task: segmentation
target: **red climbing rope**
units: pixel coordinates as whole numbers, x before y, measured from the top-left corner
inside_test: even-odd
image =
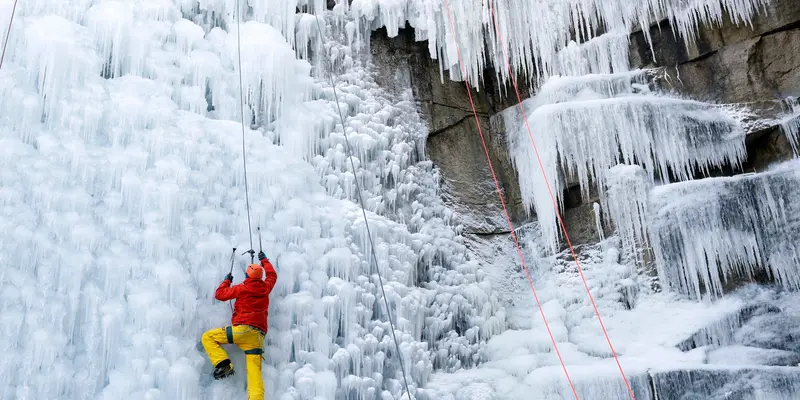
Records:
[[[505,61],[517,98],[519,107],[521,111],[523,120],[527,129],[541,170],[559,222],[583,283],[603,332],[626,386],[632,400],[635,400],[635,395],[620,363],[619,358],[612,344],[588,285],[583,273],[580,263],[570,240],[556,201],[549,183],[537,148],[528,121],[522,102],[518,87],[510,62],[506,47],[499,26],[498,19],[493,6],[493,1],[488,1],[496,32],[503,51]]]
[[[8,26],[1,55],[0,56],[0,68],[2,68],[3,63],[10,35],[10,31],[12,26],[13,21],[18,0],[15,0],[12,9],[11,15]]]
[[[533,284],[531,276],[526,264],[512,223],[497,179],[484,137],[479,119],[469,85],[465,78],[465,83],[469,99],[476,122],[481,141],[498,194],[515,246],[525,272],[536,302],[548,333],[562,367],[576,400],[579,400],[578,395],[559,350],[555,339],[546,318],[540,301]],[[452,32],[454,38],[457,38],[455,28],[450,11],[448,0],[444,0],[445,9],[448,15],[448,19]],[[462,75],[466,75],[465,70],[457,40],[454,39],[456,45],[456,50]]]

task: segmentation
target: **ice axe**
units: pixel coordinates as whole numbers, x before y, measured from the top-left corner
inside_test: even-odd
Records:
[[[235,261],[235,253],[237,249],[237,248],[234,247],[232,250],[231,259],[231,263],[230,267],[229,274],[232,274],[232,271],[234,267]],[[244,254],[249,253],[247,252],[243,253],[241,254]],[[253,250],[249,251],[252,252],[252,251]],[[244,272],[244,269],[243,270]]]
[[[249,250],[244,252],[243,251],[242,255],[247,254],[249,253],[251,258],[251,264],[254,263],[255,253],[256,252],[252,249]]]
[[[257,227],[259,242],[259,252],[263,254],[263,249],[262,240],[260,228],[261,227]]]
[[[232,271],[234,266],[235,258],[235,253],[236,249],[235,246],[232,250],[231,258],[231,262],[229,274],[232,274]]]
[[[249,253],[251,258],[251,264],[254,263],[255,255],[255,250],[251,249],[250,250],[243,252],[242,255],[247,254]],[[257,227],[258,234],[259,240],[259,252],[263,252],[262,242],[261,237],[260,227]]]

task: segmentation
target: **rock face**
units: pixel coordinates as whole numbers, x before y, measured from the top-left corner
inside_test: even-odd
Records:
[[[632,34],[630,43],[631,65],[635,67],[665,66],[673,77],[680,77],[679,82],[674,82],[677,90],[698,100],[728,103],[738,103],[781,98],[800,94],[800,2],[793,0],[774,0],[755,17],[752,26],[736,25],[726,16],[722,25],[718,27],[703,26],[698,31],[696,40],[688,45],[675,39],[667,20],[649,28],[655,52],[652,53],[641,30]]]
[[[534,219],[536,215],[528,215],[522,204],[517,176],[508,156],[502,119],[493,116],[502,110],[518,103],[512,88],[501,88],[506,95],[501,97],[492,70],[485,71],[486,80],[480,91],[471,91],[479,119],[476,123],[464,84],[442,76],[435,61],[430,59],[426,43],[414,41],[412,28],[407,27],[394,38],[388,38],[384,29],[373,32],[371,50],[375,62],[380,64],[380,85],[402,88],[411,87],[421,112],[429,125],[426,153],[441,171],[443,192],[442,196],[457,214],[467,233],[486,234],[507,234],[508,228],[478,130],[480,125],[499,185],[515,227]],[[631,33],[630,58],[632,68],[664,67],[669,89],[696,100],[724,103],[746,103],[767,119],[784,110],[779,101],[788,96],[800,96],[800,2],[793,0],[772,0],[770,5],[757,15],[752,25],[735,25],[727,16],[721,26],[698,28],[696,40],[688,46],[674,35],[667,19],[650,27],[653,54],[641,31]],[[748,161],[740,171],[719,171],[716,176],[764,170],[771,163],[792,158],[794,154],[783,132],[772,123],[754,124],[748,139]],[[568,186],[565,192],[564,222],[574,245],[594,243],[598,238],[592,204],[598,197],[592,194],[588,203],[581,202],[577,186]],[[523,100],[529,96],[528,87],[519,87]]]
[[[575,246],[597,243],[600,237],[596,225],[596,218],[593,203],[599,201],[599,194],[595,191],[589,192],[589,202],[583,202],[581,190],[576,176],[567,177],[565,184],[566,188],[562,196],[564,209],[561,215],[571,243]],[[496,114],[490,118],[493,135],[503,138],[507,137],[506,127],[502,115]],[[568,247],[566,240],[562,236],[561,245],[561,251]],[[613,233],[608,227],[604,226],[604,237]],[[524,216],[524,208],[520,202],[520,214]],[[535,219],[535,215],[532,210],[529,219]],[[513,178],[517,178],[516,171],[511,171],[514,173]],[[514,106],[513,102],[505,108]],[[502,150],[507,152],[507,147]]]
[[[696,40],[688,45],[676,39],[667,20],[650,27],[649,32],[653,40],[652,51],[641,30],[631,34],[630,49],[631,66],[637,68],[664,67],[666,74],[671,75],[670,85],[674,91],[698,100],[723,103],[745,103],[767,119],[783,109],[775,103],[789,96],[800,97],[800,2],[793,0],[773,0],[752,20],[752,25],[736,24],[726,15],[721,26],[713,27],[704,26],[699,28]],[[788,141],[781,129],[774,126],[767,126],[748,136],[748,160],[741,172],[762,171],[771,163],[792,158],[794,154]]]
[[[487,96],[488,91],[471,92],[479,118],[477,123],[463,82],[453,82],[447,76],[441,77],[436,60],[431,60],[425,43],[414,41],[412,28],[406,28],[393,38],[388,38],[384,29],[376,30],[371,37],[371,50],[374,63],[381,65],[379,83],[385,87],[400,86],[411,87],[422,114],[429,122],[429,129],[426,153],[441,171],[443,192],[442,196],[450,207],[456,212],[467,233],[484,234],[501,234],[509,231],[489,164],[486,159],[487,150],[512,221],[519,222],[525,218],[516,176],[507,153],[504,136],[491,129],[489,116],[509,105],[497,103],[494,97]],[[484,149],[478,128],[479,123],[488,149]]]

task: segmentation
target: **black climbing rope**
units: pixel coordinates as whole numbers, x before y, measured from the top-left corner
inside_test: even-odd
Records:
[[[10,35],[10,33],[18,1],[19,0],[15,0],[13,5],[9,22],[7,29],[3,47],[2,52],[0,55],[0,68],[2,68],[3,63]]]
[[[369,227],[369,224],[359,183],[357,176],[354,180],[359,202],[365,222],[365,226],[371,250],[371,258],[379,281],[381,292],[388,315],[392,336],[396,349],[406,392],[411,400],[411,394],[398,341],[396,336],[394,324],[391,311],[385,291],[383,281],[378,268],[378,262],[376,256],[375,247]],[[333,65],[331,64],[329,78],[333,91],[338,115],[341,122],[347,155],[350,162],[355,177],[356,171],[351,148],[346,131],[346,124],[340,107],[334,79]],[[319,20],[320,16],[316,16],[315,18],[321,42],[324,35]]]

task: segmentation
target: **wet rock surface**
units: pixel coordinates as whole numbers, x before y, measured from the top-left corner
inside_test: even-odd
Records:
[[[632,68],[662,67],[663,71],[654,84],[688,98],[716,103],[735,103],[753,111],[747,127],[748,160],[741,168],[716,171],[711,175],[720,176],[762,171],[771,164],[792,158],[794,154],[784,132],[778,126],[778,121],[787,111],[784,97],[800,95],[800,3],[793,0],[774,0],[754,18],[752,25],[734,24],[727,15],[720,26],[700,26],[695,40],[688,44],[675,36],[667,19],[649,28],[653,47],[647,43],[641,30],[631,33],[630,58]],[[495,74],[488,70],[483,88],[471,91],[478,116],[477,123],[463,82],[454,82],[440,72],[436,61],[430,59],[426,42],[414,42],[413,28],[405,27],[395,38],[388,38],[383,28],[372,34],[372,55],[381,61],[380,85],[411,87],[421,113],[429,125],[426,154],[441,171],[444,199],[457,214],[467,233],[490,235],[508,233],[508,227],[486,157],[487,150],[512,221],[517,226],[535,220],[535,214],[526,212],[521,200],[517,175],[508,156],[505,140],[506,134],[499,111],[516,105],[518,101],[511,85],[500,85],[493,78]],[[567,184],[565,209],[562,216],[574,245],[593,243],[599,239],[591,203],[597,199],[593,196],[589,202],[569,201],[569,192],[578,188]],[[520,79],[520,97],[524,100],[531,95],[525,79]],[[482,146],[478,126],[482,131],[487,149]]]
[[[435,60],[431,60],[425,42],[415,42],[412,28],[406,28],[393,38],[388,38],[384,29],[373,32],[371,46],[373,57],[381,62],[381,84],[403,84],[406,76],[402,71],[409,71],[407,83],[411,87],[421,113],[429,125],[426,154],[441,171],[443,192],[442,197],[457,214],[467,233],[482,234],[500,234],[510,232],[486,155],[487,150],[505,202],[512,220],[515,224],[527,218],[523,209],[516,176],[508,156],[504,135],[491,128],[490,115],[507,105],[496,104],[498,97],[490,94],[488,90],[472,91],[478,118],[477,123],[463,82],[453,82],[446,76],[442,77]],[[481,132],[486,145],[485,150],[481,141]]]

